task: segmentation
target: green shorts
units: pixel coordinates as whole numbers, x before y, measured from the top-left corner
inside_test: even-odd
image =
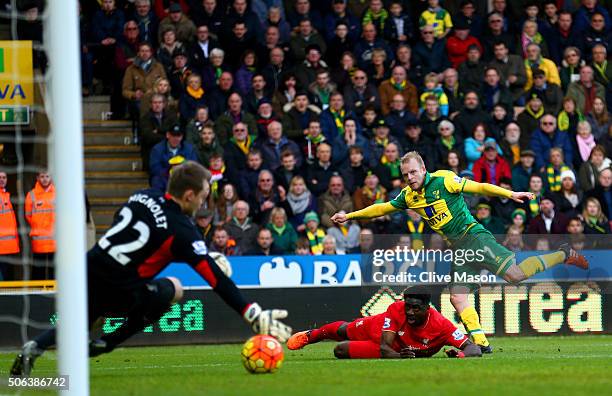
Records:
[[[486,269],[492,274],[503,277],[510,266],[515,263],[515,254],[502,245],[498,243],[493,235],[479,223],[471,227],[461,239],[451,243],[452,248],[455,252],[453,262],[451,266],[452,283],[468,286],[470,289],[477,288],[479,284],[469,281],[463,281],[480,275],[481,269]]]

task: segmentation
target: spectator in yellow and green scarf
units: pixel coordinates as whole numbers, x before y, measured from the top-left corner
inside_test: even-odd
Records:
[[[400,167],[400,157],[399,146],[394,143],[388,143],[385,148],[379,163],[374,172],[380,177],[382,185],[389,191],[401,188],[402,182],[402,175]]]
[[[362,17],[362,26],[372,23],[375,27],[378,35],[383,35],[385,23],[389,16],[388,12],[383,6],[382,0],[370,0],[370,5],[365,11]]]
[[[546,182],[547,190],[552,192],[556,192],[561,190],[561,183],[562,181],[561,174],[566,171],[571,171],[571,168],[564,163],[564,158],[563,149],[555,147],[550,150],[550,154],[549,163],[545,166]]]

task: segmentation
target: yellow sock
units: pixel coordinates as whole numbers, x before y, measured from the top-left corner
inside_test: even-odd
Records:
[[[472,338],[475,344],[487,347],[489,343],[481,327],[479,320],[478,314],[475,309],[476,308],[470,306],[462,311],[460,314],[460,317],[465,327],[469,334]]]
[[[557,252],[535,256],[528,257],[519,264],[518,265],[522,271],[528,278],[536,274],[563,262],[566,257],[564,251],[559,251]]]

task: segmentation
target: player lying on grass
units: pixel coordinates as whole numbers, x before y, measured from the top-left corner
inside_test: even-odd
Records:
[[[454,326],[451,322],[430,306],[431,295],[413,288],[404,291],[404,301],[399,301],[390,305],[385,313],[357,319],[351,322],[337,321],[312,330],[298,332],[289,338],[287,345],[291,351],[326,339],[340,341],[334,349],[334,355],[340,359],[377,358],[410,358],[429,357],[436,354],[445,344],[461,350],[452,349],[445,351],[448,357],[480,357],[482,353],[479,346],[472,343],[469,338]]]
[[[119,328],[97,340],[90,342],[90,357],[111,351],[119,344],[161,318],[173,304],[182,298],[183,292],[179,280],[173,277],[152,279],[171,262],[186,262],[194,268],[226,303],[244,317],[256,333],[269,334],[284,342],[291,334],[291,329],[278,320],[288,316],[285,310],[263,310],[256,302],[249,303],[229,278],[223,273],[215,262],[207,253],[207,248],[192,219],[194,214],[201,206],[209,191],[209,184],[205,178],[207,171],[199,164],[189,161],[173,169],[169,179],[167,193],[163,194],[153,190],[143,190],[135,193],[117,213],[113,225],[87,254],[88,310],[90,327],[100,317],[126,316],[126,320]],[[29,375],[36,358],[55,343],[55,328],[41,334],[24,345],[11,368],[11,375]]]
[[[375,204],[351,213],[336,213],[330,220],[341,224],[349,220],[377,218],[400,210],[411,209],[420,214],[428,223],[432,229],[444,237],[450,248],[484,252],[484,260],[477,262],[469,262],[459,266],[453,261],[451,271],[456,274],[479,275],[483,268],[511,283],[518,283],[538,273],[561,263],[573,265],[583,269],[588,269],[588,263],[584,256],[578,254],[566,244],[560,245],[558,252],[529,257],[517,265],[514,253],[498,243],[493,235],[474,219],[469,210],[462,195],[463,192],[494,197],[505,197],[521,203],[526,199],[533,199],[533,194],[529,192],[515,192],[487,183],[480,183],[459,177],[449,171],[428,172],[422,158],[416,151],[405,154],[401,160],[401,171],[407,185],[391,202]],[[452,284],[450,290],[450,300],[475,343],[480,345],[484,353],[491,353],[492,349],[481,328],[477,312],[468,302],[468,294],[477,284]]]

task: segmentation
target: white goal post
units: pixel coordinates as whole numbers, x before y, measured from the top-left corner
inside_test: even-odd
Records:
[[[77,0],[54,0],[47,2],[47,13],[45,20],[45,45],[50,65],[47,82],[48,94],[48,115],[51,129],[50,158],[56,189],[56,236],[57,248],[55,258],[57,286],[56,305],[58,313],[57,329],[58,373],[69,376],[69,389],[64,394],[84,396],[89,394],[88,332],[87,323],[86,243],[85,218],[81,79],[78,6]]]

